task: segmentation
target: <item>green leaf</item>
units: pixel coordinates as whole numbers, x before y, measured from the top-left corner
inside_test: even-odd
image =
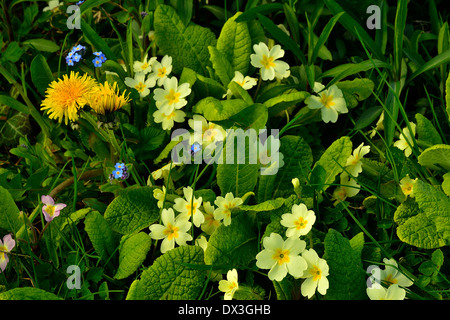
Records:
[[[1,211],[0,218],[0,228],[1,228],[14,233],[17,233],[21,227],[23,223],[20,218],[19,213],[19,209],[16,205],[11,195],[8,190],[0,186],[0,213]]]
[[[294,54],[303,65],[307,65],[305,57],[298,44],[296,43],[270,19],[262,15],[258,14],[258,18],[261,23],[264,27],[272,36],[275,39],[283,46]]]
[[[356,121],[354,130],[361,130],[365,128],[375,121],[377,119],[378,119],[383,111],[382,107],[378,106],[374,106],[376,107],[370,107],[364,110],[363,112],[357,121]]]
[[[239,98],[243,100],[248,104],[251,105],[253,104],[253,100],[249,93],[242,87],[237,82],[233,81],[228,84],[228,89],[230,90],[234,97]]]
[[[173,249],[167,252],[155,260],[151,267],[143,272],[140,279],[135,285],[133,296],[135,299],[150,300],[192,300],[197,298],[201,292],[205,278],[205,272],[186,265],[186,264],[203,266],[204,262],[203,250],[198,246],[181,246]]]
[[[268,118],[268,110],[264,105],[260,104],[253,104],[244,109],[236,114],[230,117],[230,120],[234,121],[234,123],[238,125],[245,130],[250,128],[258,130],[265,128]]]
[[[207,28],[202,27],[192,22],[185,26],[173,8],[166,5],[160,4],[156,9],[154,13],[154,18],[155,40],[162,53],[173,57],[173,72],[177,74],[181,72],[183,67],[187,67],[202,75],[208,75],[207,66],[210,66],[208,46],[216,46],[216,38],[213,32]]]
[[[338,22],[352,34],[356,37],[360,38],[364,43],[365,47],[374,55],[376,59],[381,60],[385,60],[385,58],[379,47],[372,38],[367,32],[365,26],[361,26],[358,21],[352,18],[349,13],[345,12],[343,8],[334,0],[324,0],[325,4],[334,16],[344,11]]]
[[[255,205],[241,205],[239,208],[244,211],[254,211],[258,212],[265,211],[271,211],[279,208],[284,204],[285,200],[286,199],[280,198],[276,198],[278,199],[271,199]]]
[[[449,121],[450,119],[450,72],[449,74],[446,81],[445,96],[446,105],[446,109]]]
[[[438,144],[424,150],[419,156],[418,159],[419,164],[423,166],[434,170],[438,170],[442,167],[444,170],[450,171],[450,146],[443,144]]]
[[[437,248],[450,244],[450,199],[444,193],[427,183],[418,180],[415,184],[413,189],[416,201],[420,210],[418,214],[412,215],[397,228],[397,234],[400,240],[420,248],[429,249]],[[413,213],[418,212],[413,210]]]
[[[329,267],[329,288],[326,295],[328,300],[356,300],[367,299],[365,275],[361,259],[361,252],[359,248],[356,249],[352,248],[351,242],[334,229],[330,229],[325,237],[324,243],[325,251],[323,258],[326,260]]]
[[[23,104],[11,97],[6,95],[0,95],[0,104],[3,104],[22,113],[29,114],[30,114],[30,112],[27,106]]]
[[[30,69],[31,73],[31,76],[33,83],[41,94],[44,94],[49,85],[53,80],[53,76],[50,68],[47,63],[46,59],[40,54],[35,57],[31,63]]]
[[[21,43],[24,45],[29,45],[40,51],[53,53],[59,51],[60,47],[53,41],[41,38],[42,39],[32,39],[26,40]]]
[[[416,132],[418,136],[419,139],[427,144],[433,146],[431,145],[441,144],[443,143],[441,138],[438,132],[433,125],[432,122],[422,115],[422,114],[418,113],[415,115],[416,123]]]
[[[422,65],[408,78],[407,83],[407,84],[410,82],[419,75],[425,72],[429,71],[438,67],[443,64],[450,62],[450,48],[442,53],[432,58]]]
[[[86,216],[85,223],[85,229],[94,248],[96,252],[101,258],[105,263],[112,254],[113,254],[117,246],[114,236],[113,232],[107,221],[105,219],[100,213],[96,211],[92,211]]]
[[[95,7],[97,7],[109,1],[110,0],[90,0],[92,1],[87,1],[85,2],[80,6],[81,14],[83,14]]]
[[[358,73],[367,71],[374,68],[385,68],[390,69],[392,65],[379,60],[374,59],[370,60],[366,60],[358,63],[353,63],[343,64],[339,65],[320,74],[317,78],[318,80],[329,77],[333,77],[333,79],[329,82],[327,86],[330,86],[335,83],[347,77]]]
[[[304,139],[299,136],[286,135],[280,138],[280,149],[279,151],[283,156],[284,165],[281,167],[276,175],[264,175],[260,177],[257,197],[259,202],[278,197],[286,197],[294,192],[291,181],[295,178],[299,178],[300,184],[305,183],[313,162],[313,158],[311,149]]]
[[[244,213],[238,214],[232,213],[231,222],[230,226],[220,225],[210,237],[207,248],[205,252],[205,263],[208,265],[226,265],[237,268],[248,265],[250,261],[254,260],[258,249],[258,240],[256,226],[250,217]]]
[[[323,47],[335,25],[339,19],[344,13],[345,12],[340,12],[342,13],[339,13],[329,20],[329,21],[325,26],[321,34],[318,39],[317,43],[315,44],[313,52],[310,60],[312,64],[314,63],[318,55],[321,48],[323,48]]]
[[[147,233],[141,232],[131,236],[125,240],[120,249],[119,266],[114,278],[119,279],[123,279],[129,276],[139,268],[144,261],[151,246],[151,238]]]
[[[104,53],[107,58],[113,60],[117,60],[117,58],[105,41],[102,37],[99,36],[91,26],[82,19],[81,22],[81,29],[87,41],[91,43],[95,48],[96,50],[101,51]]]
[[[227,58],[232,68],[233,73],[231,79],[234,75],[234,71],[240,71],[245,77],[249,71],[250,55],[252,53],[251,40],[250,34],[246,22],[235,22],[236,18],[240,16],[242,12],[238,12],[225,23],[218,38],[216,48],[222,52],[225,58]],[[225,86],[229,83],[225,84]]]
[[[0,293],[0,300],[60,300],[62,299],[52,293],[43,290],[38,288],[30,287],[26,287],[22,288],[16,288]]]
[[[396,80],[400,80],[402,73],[401,66],[402,68],[403,48],[403,44],[404,32],[406,24],[407,12],[407,8],[408,0],[401,0],[397,2],[397,7],[394,26],[394,41],[393,45],[394,67],[394,75],[396,78]]]
[[[202,99],[208,97],[213,97],[218,99],[222,99],[222,97],[226,92],[225,87],[219,82],[211,78],[207,77],[197,74],[196,79],[195,85],[193,89],[196,99]]]
[[[214,70],[216,74],[224,86],[227,86],[230,82],[234,75],[233,68],[224,53],[212,46],[209,46],[208,48],[210,55],[210,60],[212,64]]]
[[[125,191],[113,200],[106,209],[104,217],[114,231],[116,231],[122,234],[127,234],[135,232],[147,227],[159,219],[159,210],[157,206],[157,201],[153,196],[153,188],[149,187],[136,187]]]
[[[201,114],[209,121],[218,121],[225,120],[245,109],[248,105],[244,100],[240,99],[219,100],[213,97],[208,97],[201,100],[195,105],[193,107],[193,112],[196,113]]]
[[[25,51],[19,45],[16,41],[12,41],[14,42],[10,42],[5,51],[2,53],[1,58],[9,61],[13,63],[16,63],[21,57]]]
[[[269,109],[270,115],[274,115],[290,107],[298,105],[310,95],[307,91],[295,91],[293,90],[288,93],[284,93],[276,96],[267,100],[263,104]]]
[[[445,174],[444,173],[443,179],[442,188],[445,194],[447,194],[447,196],[450,196],[450,172],[449,172]]]
[[[259,166],[257,162],[255,151],[256,146],[251,142],[246,139],[242,129],[237,129],[236,133],[242,132],[237,139],[233,136],[228,136],[226,140],[226,145],[222,155],[223,159],[223,163],[219,163],[217,167],[217,183],[221,191],[222,196],[225,196],[228,192],[232,192],[235,197],[241,197],[248,192],[253,191],[256,185],[259,174]],[[251,160],[255,160],[254,163],[250,163]],[[241,145],[245,143],[245,147]],[[252,146],[252,150],[250,150],[250,146]]]
[[[29,119],[29,115],[21,112],[15,112],[10,112],[12,115],[7,118],[6,121],[0,120],[0,143],[3,143],[7,145],[17,145],[19,141],[20,137],[24,137],[31,132],[31,127]],[[1,111],[1,105],[0,108]]]
[[[372,93],[374,89],[374,84],[371,80],[366,78],[362,79],[358,78],[350,81],[343,81],[336,84],[339,89],[342,90],[345,99],[347,103],[348,108],[353,108],[357,106],[359,102],[364,100],[368,98]]]
[[[416,201],[409,197],[407,199],[398,206],[394,214],[394,222],[398,224],[399,226],[406,222],[408,219],[420,213],[420,210],[418,205]]]
[[[325,191],[334,181],[337,175],[341,173],[346,164],[347,158],[351,155],[352,151],[352,143],[349,137],[345,136],[337,140],[332,143],[313,167],[313,171],[317,166],[321,166],[325,170],[324,183],[322,191]]]
[[[93,209],[89,208],[83,208],[71,213],[68,215],[60,215],[60,217],[52,222],[52,226],[57,226],[58,232],[52,234],[52,241],[56,243],[56,247],[60,244],[61,240],[67,236],[76,228],[76,225]],[[69,209],[64,209],[67,210]]]
[[[261,5],[260,5],[245,11],[245,12],[236,19],[236,22],[239,22],[251,20],[256,18],[258,13],[259,14],[268,14],[275,11],[284,9],[283,8],[283,4],[279,3],[269,3]]]

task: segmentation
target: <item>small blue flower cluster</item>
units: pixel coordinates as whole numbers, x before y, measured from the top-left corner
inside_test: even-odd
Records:
[[[114,179],[120,179],[125,180],[129,178],[129,174],[127,166],[126,167],[124,163],[116,163],[115,167],[113,171],[110,175],[109,177],[111,181]]]
[[[81,45],[76,45],[78,46],[73,47],[66,57],[66,61],[67,65],[72,66],[73,66],[81,60],[83,54],[85,53],[86,47]]]
[[[101,67],[104,61],[105,62],[107,60],[106,56],[100,51],[98,52],[94,52],[93,54],[97,57],[92,60],[92,61],[95,67]]]
[[[67,55],[66,58],[66,62],[68,66],[73,66],[80,61],[85,53],[86,49],[86,47],[81,45],[76,45],[78,46],[73,47]],[[92,61],[95,67],[101,67],[103,63],[107,60],[106,56],[100,51],[98,52],[94,52],[92,53],[96,56]]]
[[[75,4],[79,6],[85,2],[85,0],[80,0],[82,1],[79,1]]]

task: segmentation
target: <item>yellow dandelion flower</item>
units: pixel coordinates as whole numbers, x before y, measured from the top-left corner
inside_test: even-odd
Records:
[[[87,99],[89,104],[94,111],[98,114],[104,115],[108,113],[111,113],[121,108],[125,105],[130,101],[129,97],[129,93],[127,94],[124,92],[120,95],[118,86],[116,81],[111,86],[108,82],[102,83],[104,84],[99,84],[93,92],[89,96]]]
[[[63,118],[66,125],[68,124],[68,120],[75,121],[78,119],[78,110],[84,106],[87,102],[86,97],[96,86],[96,81],[86,74],[80,76],[78,72],[76,73],[72,71],[69,76],[63,74],[63,78],[52,82],[46,90],[46,96],[41,105],[41,110],[47,110],[47,113],[50,119],[56,119],[60,124]]]

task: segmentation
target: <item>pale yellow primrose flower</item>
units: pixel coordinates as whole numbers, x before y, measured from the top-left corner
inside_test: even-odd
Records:
[[[400,271],[399,271],[397,263],[394,259],[390,259],[384,258],[383,261],[386,265],[384,270],[380,270],[380,277],[381,283],[386,283],[384,284],[391,285],[396,284],[402,287],[408,287],[414,283],[408,278]]]
[[[328,89],[324,90],[325,86],[317,82],[315,82],[313,90],[319,96],[313,95],[310,96],[305,99],[305,104],[311,109],[320,109],[321,111],[322,120],[326,123],[330,122],[335,123],[337,120],[339,114],[347,113],[348,111],[345,99],[344,99],[342,91],[335,85],[330,86]]]
[[[205,218],[203,214],[199,209],[202,203],[202,197],[196,198],[194,196],[192,187],[183,187],[183,192],[186,199],[180,198],[175,199],[175,203],[173,208],[179,212],[181,216],[187,218],[185,219],[190,219],[192,214],[194,226],[199,227],[204,222]]]
[[[158,200],[157,206],[159,207],[157,208],[162,208],[164,200],[166,194],[166,190],[165,186],[162,186],[162,190],[158,188],[155,188],[153,191],[153,197]]]
[[[294,204],[292,208],[292,213],[282,214],[280,224],[288,228],[286,232],[286,237],[299,237],[302,235],[306,235],[311,229],[316,219],[314,211],[307,209],[306,205],[302,204]]]
[[[188,96],[191,92],[191,90],[188,83],[184,83],[178,86],[178,79],[175,77],[165,79],[164,84],[164,89],[158,88],[154,90],[154,99],[156,102],[156,106],[162,114],[168,115],[172,114],[174,110],[180,109],[187,104],[187,100],[183,98]]]
[[[366,292],[370,300],[404,300],[406,295],[406,291],[405,290],[401,288],[396,284],[389,286],[389,288],[385,288],[379,284],[378,283],[374,283],[371,288],[366,288]]]
[[[153,224],[149,227],[150,231],[150,238],[158,240],[163,239],[161,246],[161,253],[164,253],[174,248],[175,247],[175,243],[181,246],[186,245],[186,241],[192,241],[192,236],[186,232],[188,232],[192,225],[186,217],[180,215],[175,218],[174,210],[171,208],[167,209],[163,209],[161,216],[161,220],[163,224]]]
[[[362,164],[361,160],[364,156],[370,152],[370,146],[364,146],[364,143],[361,143],[353,152],[353,154],[349,156],[346,163],[346,167],[345,169],[351,176],[355,177],[359,175],[362,171]]]
[[[210,202],[203,202],[204,216],[204,221],[201,226],[201,230],[207,234],[210,235],[221,225],[221,221],[216,219],[214,213],[215,209],[213,205],[210,204]]]
[[[136,61],[134,62],[133,67],[135,73],[142,72],[145,74],[149,73],[152,71],[152,67],[154,63],[157,59],[156,57],[151,57],[149,61],[148,58],[148,56],[145,56],[143,61]],[[155,83],[156,85],[156,80]]]
[[[237,207],[243,203],[242,199],[238,197],[235,198],[231,192],[230,192],[225,195],[225,198],[220,196],[216,198],[215,202],[214,202],[217,207],[218,205],[218,207],[214,212],[214,216],[216,220],[223,220],[223,225],[227,226],[231,224],[231,215],[232,209],[236,208]]]
[[[310,298],[314,295],[316,289],[320,294],[325,295],[327,290],[329,287],[329,282],[327,278],[329,274],[329,267],[326,260],[319,258],[315,250],[311,249],[303,251],[302,256],[307,262],[307,270],[303,274],[302,278],[306,278],[301,287],[301,292],[303,296]]]
[[[159,169],[158,169],[151,173],[153,180],[157,180],[161,178],[167,178],[171,169],[171,167],[173,171],[176,165],[177,167],[177,164],[170,162],[169,163]]]
[[[290,73],[289,66],[286,62],[277,60],[278,59],[284,56],[284,51],[280,45],[274,45],[270,51],[265,42],[261,42],[253,46],[255,53],[250,55],[251,63],[255,68],[260,68],[261,75],[261,79],[265,81],[268,80],[273,80],[274,78],[281,79],[289,77]]]
[[[403,151],[404,151],[405,156],[408,157],[410,156],[412,152],[412,148],[410,147],[414,146],[412,139],[412,137],[414,137],[416,133],[416,124],[411,122],[410,125],[411,127],[412,135],[411,137],[411,133],[408,128],[409,127],[405,127],[400,135],[399,140],[397,140],[394,144],[394,146],[398,148]]]
[[[340,176],[340,186],[336,188],[331,199],[336,200],[333,205],[337,205],[340,201],[344,201],[347,197],[353,197],[360,192],[360,187],[354,179],[349,177],[347,173],[343,172]]]
[[[412,198],[414,198],[414,193],[413,191],[414,185],[417,180],[417,178],[415,179],[411,179],[407,173],[406,177],[402,178],[400,181],[400,187],[405,196],[409,196]]]
[[[190,142],[191,145],[196,142],[202,145],[202,148],[206,148],[209,144],[225,140],[226,133],[223,127],[212,122],[208,122],[203,116],[195,114],[192,119],[188,119],[188,123],[190,127],[195,132],[191,135]]]
[[[59,0],[52,0],[48,1],[48,6],[45,7],[41,10],[44,12],[48,11],[52,11],[60,6],[61,6],[65,3],[61,2],[59,2]]]
[[[227,273],[227,280],[221,280],[219,283],[219,290],[225,293],[224,298],[224,300],[232,300],[234,294],[239,287],[238,282],[238,276],[237,271],[238,270],[234,269],[233,270],[229,270]]]
[[[165,114],[160,110],[156,110],[153,114],[154,119],[155,123],[161,123],[162,125],[163,130],[169,130],[173,128],[174,124],[174,122],[180,123],[184,122],[186,115],[184,111],[175,109],[169,114]]]
[[[248,90],[249,90],[254,87],[257,83],[257,79],[247,76],[244,77],[242,73],[238,71],[235,71],[234,77],[230,80],[235,82],[240,85],[243,89]],[[230,89],[228,89],[226,94],[223,95],[222,98],[232,96],[232,93]]]
[[[304,258],[300,256],[306,247],[306,242],[297,238],[288,238],[285,242],[279,233],[271,233],[271,235],[264,238],[263,243],[264,249],[256,255],[257,263],[256,261],[256,266],[261,269],[270,269],[268,276],[270,280],[280,281],[289,273],[295,278],[299,278],[303,276],[304,272],[307,268],[307,263]]]
[[[126,77],[124,82],[128,87],[136,89],[139,94],[141,98],[143,98],[150,94],[150,92],[149,88],[151,88],[155,86],[155,81],[150,78],[146,79],[145,78],[145,73],[143,72],[139,72],[137,73],[136,73],[134,78]]]
[[[376,126],[371,132],[369,136],[371,137],[369,138],[373,138],[377,132],[378,131],[384,130],[384,111],[383,111],[380,116],[376,124]]]
[[[162,86],[170,73],[171,73],[172,69],[172,57],[166,55],[162,58],[161,62],[155,61],[153,62],[152,67],[152,72],[149,76],[149,78],[153,79],[158,85],[158,86]]]

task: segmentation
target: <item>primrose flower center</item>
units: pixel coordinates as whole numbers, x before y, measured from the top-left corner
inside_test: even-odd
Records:
[[[355,165],[359,162],[360,158],[359,155],[356,155],[352,161],[351,160],[351,165]]]
[[[233,290],[238,287],[238,284],[237,283],[233,281],[233,283],[232,281],[229,287],[230,292],[232,290]]]
[[[273,57],[269,57],[265,55],[263,55],[263,57],[261,61],[261,64],[265,67],[263,68],[270,69],[271,67],[275,67],[275,63],[273,62],[274,58]]]
[[[179,232],[179,227],[175,226],[171,225],[173,224],[168,223],[167,227],[163,232],[168,238],[168,240],[172,240],[174,238],[178,238],[179,235],[178,230]]]
[[[289,250],[285,249],[286,250],[281,249],[277,249],[275,252],[275,253],[272,258],[277,261],[278,264],[281,265],[290,261],[289,254]]]
[[[407,194],[410,194],[412,190],[413,186],[412,184],[408,184],[402,187],[402,191]]]
[[[161,78],[163,78],[166,74],[166,68],[164,67],[160,68],[158,70],[157,76]]]
[[[321,279],[322,275],[321,270],[318,266],[314,265],[312,269],[310,269],[309,273],[313,276],[313,280],[316,281]]]
[[[390,285],[398,283],[398,280],[395,278],[394,278],[392,274],[389,274],[386,278],[386,280],[384,281],[386,281],[388,285]]]
[[[169,105],[172,105],[174,103],[178,103],[179,101],[179,99],[180,93],[174,91],[176,90],[172,89],[171,89],[167,95],[164,97],[169,101]]]
[[[304,229],[306,226],[308,221],[304,219],[302,218],[304,217],[299,217],[299,219],[294,222],[295,225],[297,230]]]
[[[196,212],[197,203],[195,202],[194,201],[193,206],[189,205],[191,204],[188,204],[185,206],[188,212],[188,216],[190,216],[192,211],[192,214],[195,214]]]
[[[135,87],[136,90],[140,93],[144,91],[146,87],[145,86],[142,82],[139,82]]]
[[[149,67],[148,63],[144,63],[141,67],[142,70],[144,70],[148,68]]]
[[[327,108],[331,108],[336,103],[333,100],[333,96],[331,95],[322,94],[321,97],[321,103]]]

